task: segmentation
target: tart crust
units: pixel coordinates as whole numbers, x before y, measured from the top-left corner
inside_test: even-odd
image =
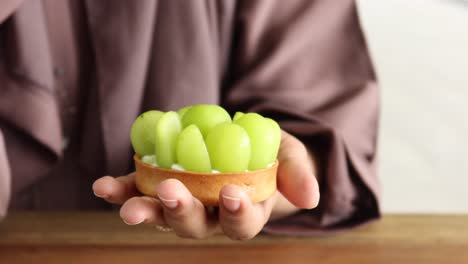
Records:
[[[246,190],[253,203],[264,201],[273,195],[277,189],[276,180],[278,165],[278,161],[268,168],[258,170],[239,173],[200,173],[185,171],[179,171],[156,167],[142,162],[135,153],[134,157],[136,169],[136,185],[138,190],[142,193],[148,196],[156,197],[156,186],[161,182],[167,179],[172,178],[179,180],[186,186],[193,196],[197,198],[206,206],[218,206],[219,202],[219,192],[225,185],[234,184],[239,186]]]

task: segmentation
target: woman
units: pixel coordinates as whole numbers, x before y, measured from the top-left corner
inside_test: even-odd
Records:
[[[109,204],[93,197],[91,187],[95,195],[110,203],[122,204],[120,215],[127,224],[145,223],[174,230],[179,236],[199,238],[206,237],[219,228],[232,239],[250,239],[262,230],[273,233],[306,234],[355,226],[379,216],[375,163],[378,105],[375,77],[358,20],[354,1],[151,1],[54,1],[50,0],[30,1],[11,0],[0,3],[0,95],[0,211],[5,216],[7,209],[83,209],[112,208]],[[279,155],[278,194],[263,203],[252,204],[243,192],[234,186],[226,186],[222,191],[219,212],[208,211],[178,181],[168,180],[157,187],[160,200],[139,196],[134,189],[129,131],[132,122],[140,112],[150,109],[170,110],[197,103],[221,104],[231,111],[258,112],[277,120],[284,131]]]

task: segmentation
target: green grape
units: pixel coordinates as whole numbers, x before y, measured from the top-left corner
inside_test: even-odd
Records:
[[[200,172],[211,172],[211,167],[209,155],[202,135],[200,131],[196,125],[188,125],[179,135],[177,142],[176,154],[177,156],[177,163],[189,171]]]
[[[265,118],[258,114],[254,113],[247,113],[234,122],[241,126],[245,129],[249,136],[251,144],[251,157],[250,162],[248,166],[249,170],[255,170],[265,168],[267,167],[267,165],[275,161],[277,153],[278,143],[276,140],[276,133],[269,121],[266,121]]]
[[[155,142],[155,133],[156,125],[158,121],[164,113],[160,111],[152,110],[141,114],[134,122],[131,128],[130,135],[131,143],[135,152],[140,158],[146,155],[150,155],[154,154]]]
[[[172,164],[176,162],[176,148],[177,138],[181,130],[181,125],[179,117],[176,112],[171,111],[164,114],[159,120],[156,125],[155,149],[154,149],[156,157],[157,164],[161,167],[166,168],[170,168]]]
[[[229,114],[221,107],[216,105],[195,105],[190,108],[183,116],[182,120],[182,124],[184,128],[194,123],[200,130],[200,131],[205,139],[212,128],[222,123],[231,123],[231,118]]]
[[[275,148],[273,148],[272,157],[273,155],[273,163],[277,158],[281,142],[281,129],[278,123],[274,120],[270,118],[265,118],[265,119],[270,126],[270,129],[273,131],[274,135],[274,143]]]
[[[244,172],[248,167],[251,151],[249,136],[245,130],[239,125],[229,123],[225,123],[217,126],[210,131],[206,138],[206,146],[207,146],[211,162],[212,168],[221,172]]]
[[[244,113],[242,112],[236,112],[233,118],[233,122],[234,122],[244,115]]]
[[[182,120],[182,119],[185,114],[192,106],[187,106],[182,108],[181,107],[178,111],[177,109],[177,113],[179,116],[180,120]]]

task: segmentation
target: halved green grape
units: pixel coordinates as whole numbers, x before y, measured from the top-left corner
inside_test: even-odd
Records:
[[[140,158],[146,155],[150,155],[154,154],[155,142],[155,131],[156,125],[158,121],[164,113],[160,111],[152,110],[143,113],[137,117],[133,124],[131,128],[130,135],[131,143],[134,150]]]
[[[212,128],[222,123],[231,123],[231,118],[229,114],[222,107],[215,105],[195,105],[190,108],[183,116],[182,120],[182,124],[184,128],[194,123],[200,130],[200,131],[205,139]]]
[[[276,141],[276,133],[269,121],[266,121],[265,118],[258,114],[254,113],[247,113],[234,122],[245,129],[249,136],[251,144],[251,158],[248,166],[249,170],[254,170],[266,168],[271,163],[275,161],[276,157],[278,144]]]
[[[200,172],[211,172],[211,168],[210,159],[203,137],[200,131],[197,126],[192,124],[185,128],[179,135],[177,142],[176,154],[177,156],[177,163],[181,165],[185,169],[189,171]]]
[[[251,151],[250,140],[246,131],[239,125],[228,123],[223,123],[212,129],[206,138],[206,144],[210,157],[212,168],[221,172],[244,172],[248,167]]]
[[[185,114],[192,106],[187,106],[182,108],[181,107],[178,111],[177,109],[177,113],[179,116],[180,120],[182,120],[182,119]]]
[[[156,125],[155,136],[155,152],[157,164],[161,167],[166,168],[170,168],[172,164],[176,162],[176,148],[177,138],[181,130],[181,123],[178,114],[175,112],[171,111],[164,114],[159,120]]]
[[[234,122],[244,115],[244,113],[242,112],[236,112],[233,118],[233,122]]]
[[[281,142],[281,129],[278,123],[274,120],[270,118],[265,118],[265,119],[270,126],[274,134],[274,143],[273,143],[275,147],[273,150],[272,154],[273,158],[273,163],[277,158]]]

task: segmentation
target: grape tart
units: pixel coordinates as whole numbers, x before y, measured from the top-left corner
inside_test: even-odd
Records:
[[[277,188],[276,177],[278,166],[277,156],[281,139],[281,131],[279,125],[273,120],[254,113],[245,113],[237,112],[232,119],[228,113],[221,107],[216,105],[196,105],[183,108],[177,111],[164,112],[153,110],[141,114],[133,123],[130,135],[132,145],[135,152],[134,159],[136,171],[136,187],[144,195],[156,197],[156,186],[163,181],[169,179],[176,179],[182,182],[192,194],[206,206],[217,206],[219,202],[219,194],[224,185],[233,184],[243,188],[254,203],[264,201],[273,195]]]

